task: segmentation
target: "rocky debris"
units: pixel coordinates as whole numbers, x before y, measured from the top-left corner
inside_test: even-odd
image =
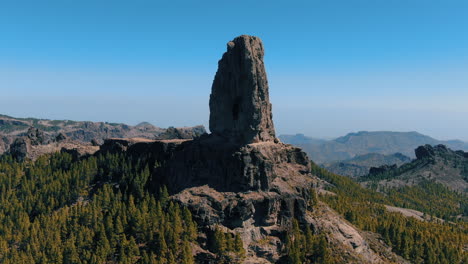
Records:
[[[232,140],[245,144],[263,141],[271,141],[275,140],[275,132],[272,117],[272,108],[269,100],[268,81],[263,61],[264,53],[263,45],[261,41],[258,37],[243,35],[236,38],[227,44],[227,50],[218,64],[218,70],[215,76],[210,97],[210,120],[209,122],[210,130],[213,134],[223,136]]]

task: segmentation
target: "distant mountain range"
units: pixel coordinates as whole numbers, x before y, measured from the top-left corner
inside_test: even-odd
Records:
[[[444,141],[435,139],[417,132],[394,132],[382,131],[372,132],[362,131],[355,133],[350,133],[345,136],[337,138],[333,140],[323,140],[307,137],[301,134],[293,135],[282,135],[279,137],[283,142],[295,145],[302,148],[309,156],[313,161],[319,164],[330,163],[336,161],[341,161],[351,159],[356,156],[363,155],[370,153],[375,153],[388,155],[400,153],[411,158],[415,157],[414,150],[419,146],[428,144],[432,146],[442,144],[450,148],[456,150],[463,150],[468,151],[468,143],[458,140],[452,140]]]
[[[369,154],[360,155],[353,158],[347,160],[323,164],[322,167],[333,173],[345,176],[352,177],[358,177],[363,176],[368,174],[371,167],[379,167],[385,165],[394,165],[400,166],[411,161],[412,159],[400,153],[396,153],[391,155],[387,155],[376,153],[367,153]]]
[[[144,122],[134,126],[118,123],[80,121],[62,120],[54,120],[30,118],[17,118],[0,114],[0,155],[8,150],[13,142],[18,138],[30,136],[31,128],[37,129],[40,135],[38,145],[45,145],[54,142],[57,136],[64,137],[70,140],[76,141],[78,143],[90,143],[92,140],[96,144],[102,144],[105,138],[117,138],[138,137],[150,139],[185,139],[197,137],[207,132],[203,126],[175,128],[174,127],[164,128],[157,127],[149,123]]]

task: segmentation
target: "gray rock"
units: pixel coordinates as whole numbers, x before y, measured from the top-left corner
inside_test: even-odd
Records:
[[[39,145],[46,144],[47,142],[47,138],[44,132],[44,131],[34,127],[30,127],[27,132],[27,137],[30,141],[31,145]]]
[[[221,61],[216,75],[210,100],[210,127],[212,134],[206,134],[190,140],[144,140],[140,138],[107,139],[100,148],[99,153],[112,152],[144,160],[150,164],[158,164],[153,171],[148,185],[151,191],[156,192],[161,185],[167,185],[171,195],[171,199],[189,208],[202,233],[207,234],[215,228],[221,228],[224,232],[239,233],[248,254],[242,263],[276,263],[284,257],[285,238],[294,218],[303,226],[313,224],[316,231],[322,222],[314,217],[311,206],[312,188],[318,185],[318,179],[311,174],[308,157],[301,149],[276,141],[271,114],[271,106],[268,99],[268,88],[263,63],[263,46],[257,37],[241,36],[228,44],[228,50]],[[346,254],[366,254],[366,260],[354,263],[382,263],[372,251],[359,233],[348,224],[335,227],[343,222],[334,212],[331,218],[339,218],[322,228],[324,233],[331,229],[340,235],[334,240],[354,247],[345,247]],[[196,258],[199,263],[220,263],[202,242],[202,249],[198,251]],[[198,241],[207,241],[206,237],[200,236]]]
[[[13,158],[15,158],[20,161],[23,161],[27,156],[31,148],[31,141],[29,138],[25,137],[20,137],[22,138],[17,138],[10,146],[9,152]]]
[[[214,79],[210,99],[210,119],[209,123],[210,131],[214,134],[224,136],[232,140],[245,144],[266,141],[273,141],[275,138],[275,132],[272,117],[271,105],[269,101],[268,81],[263,61],[264,53],[263,44],[258,37],[243,35],[229,42],[227,50],[218,64],[218,70]]]
[[[294,217],[306,225],[308,204],[315,178],[311,175],[308,156],[300,149],[280,142],[276,139],[271,113],[271,106],[268,96],[268,86],[263,61],[263,47],[259,38],[248,36],[240,36],[228,44],[228,49],[219,63],[219,68],[214,81],[210,101],[210,135],[206,134],[192,140],[160,140],[149,142],[136,139],[109,139],[100,147],[100,152],[117,152],[141,158],[146,157],[152,163],[156,162],[161,165],[154,170],[150,187],[156,190],[161,185],[167,186],[174,200],[188,207],[193,213],[194,217],[202,229],[209,229],[217,225],[240,233],[249,254],[275,263],[280,257],[283,238]],[[269,243],[258,243],[261,239]],[[174,134],[179,132],[173,129]]]
[[[61,133],[60,133],[56,136],[55,141],[57,142],[61,142],[67,140],[67,138],[65,134]]]

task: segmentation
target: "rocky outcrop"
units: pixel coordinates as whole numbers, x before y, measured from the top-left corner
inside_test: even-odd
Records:
[[[369,173],[367,173],[371,176],[374,176],[385,173],[389,171],[397,169],[397,165],[393,164],[395,165],[383,165],[379,167],[372,167],[369,169]]]
[[[302,224],[307,224],[308,201],[311,195],[311,190],[316,180],[311,174],[308,156],[298,148],[279,142],[275,137],[268,92],[268,84],[263,63],[263,46],[259,38],[248,36],[241,36],[228,43],[228,49],[219,63],[219,68],[214,80],[210,100],[210,129],[212,133],[199,136],[192,140],[166,140],[144,141],[136,139],[109,139],[100,147],[100,152],[118,152],[137,157],[144,157],[160,165],[154,170],[151,185],[155,190],[162,184],[166,185],[172,195],[172,199],[188,207],[192,212],[201,229],[209,230],[216,226],[220,226],[231,232],[238,232],[244,241],[251,263],[265,263],[276,262],[282,254],[285,232],[291,224],[293,218],[297,218]],[[261,239],[266,243],[258,243]]]
[[[454,151],[448,148],[444,145],[430,146],[432,145],[424,145],[416,148],[415,152],[417,159],[405,164],[400,167],[394,166],[384,166],[377,168],[372,168],[367,176],[363,177],[363,184],[366,185],[377,183],[380,187],[397,187],[417,185],[422,182],[429,181],[434,181],[442,184],[455,191],[466,193],[468,190],[468,153],[461,151]]]
[[[171,160],[167,161],[166,166],[161,168],[159,174],[164,176],[163,180],[174,193],[186,188],[208,184],[213,188],[219,191],[266,191],[281,188],[274,183],[288,180],[281,178],[288,174],[288,178],[310,176],[308,167],[309,163],[306,154],[299,149],[282,143],[264,142],[245,145],[240,147],[235,144],[227,142],[221,137],[213,135],[204,137],[198,140],[183,142],[174,152]]]
[[[43,130],[37,128],[31,127],[30,127],[27,132],[26,136],[30,141],[31,145],[40,145],[49,143],[49,139],[46,136]]]
[[[164,132],[156,137],[156,139],[160,140],[179,139],[190,139],[197,138],[204,134],[206,134],[206,129],[202,126],[196,126],[194,127],[186,127],[178,128],[170,127]]]
[[[67,139],[65,135],[60,134],[53,140],[48,139],[48,136],[41,130],[31,127],[25,136],[16,138],[16,139],[10,146],[8,152],[12,157],[20,161],[27,159],[35,160],[41,155],[59,152],[66,152],[72,155],[75,160],[84,156],[95,154],[94,153],[100,148],[89,143],[83,143]]]
[[[248,257],[242,263],[277,263],[284,255],[287,232],[296,218],[302,226],[317,225],[313,229],[319,231],[330,229],[336,221],[321,228],[310,214],[314,210],[311,206],[312,188],[318,185],[318,179],[311,174],[309,158],[301,149],[279,142],[275,137],[268,94],[268,86],[263,61],[263,45],[257,37],[241,36],[228,43],[228,49],[219,63],[219,68],[213,83],[210,101],[210,124],[211,134],[205,134],[190,140],[146,140],[131,138],[106,140],[98,153],[119,153],[144,160],[150,164],[158,164],[153,171],[149,186],[154,192],[162,185],[167,185],[172,199],[190,209],[203,234],[209,234],[215,228],[220,228],[226,232],[235,232],[241,235]],[[350,247],[343,247],[343,255],[353,250],[357,260],[353,263],[369,263],[380,258],[372,251],[359,234],[354,234],[348,225],[343,224],[340,230]],[[196,258],[201,263],[216,263],[208,249],[206,236],[200,236],[199,241],[203,248]],[[366,262],[360,262],[360,254],[367,254]],[[330,236],[330,242],[335,238]]]
[[[136,126],[132,126],[124,124],[103,122],[74,121],[66,120],[53,120],[29,118],[16,118],[4,115],[0,115],[0,155],[7,151],[9,147],[17,138],[24,137],[31,138],[31,145],[45,145],[66,139],[81,143],[87,144],[92,140],[96,146],[103,143],[105,139],[112,138],[122,138],[133,137],[152,139],[189,139],[198,137],[207,132],[203,126],[173,128],[171,127],[166,129],[157,127],[145,122],[141,123]]]
[[[271,141],[275,140],[275,132],[272,117],[272,109],[269,99],[269,91],[266,73],[263,61],[264,53],[263,45],[261,41],[258,37],[244,35],[234,39],[227,44],[227,51],[218,64],[218,70],[215,76],[212,87],[212,92],[210,98],[210,130],[213,134],[225,137],[231,140],[245,144],[266,141]]]
[[[447,155],[449,153],[449,149],[444,145],[431,146],[426,144],[427,145],[420,146],[415,150],[415,154],[417,159],[433,159],[436,155],[441,156]]]
[[[31,141],[26,137],[20,137],[22,138],[17,138],[10,146],[9,151],[10,155],[20,161],[24,160],[30,152],[31,146]]]
[[[375,153],[368,153],[370,154],[360,155],[347,160],[336,162],[324,164],[321,166],[329,171],[339,175],[351,177],[359,177],[367,175],[372,168],[373,172],[375,169],[385,165],[389,166],[392,165],[400,166],[411,161],[410,158],[400,153],[396,153],[391,155],[386,155]]]
[[[58,142],[64,141],[68,139],[66,135],[62,133],[60,133],[55,137],[55,141]]]
[[[433,146],[441,144],[445,145],[449,148],[456,150],[461,150],[468,151],[468,143],[457,140],[453,140],[441,141],[416,132],[398,132],[378,131],[372,132],[363,131],[355,133],[350,133],[345,136],[332,140],[322,142],[316,139],[306,139],[299,137],[284,137],[281,141],[292,144],[302,148],[316,164],[322,164],[347,160],[360,155],[364,155],[370,153],[377,153],[386,155],[390,155],[394,153],[400,153],[411,158],[415,158],[414,151],[418,146],[429,144]]]

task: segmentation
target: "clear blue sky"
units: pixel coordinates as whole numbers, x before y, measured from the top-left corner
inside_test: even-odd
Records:
[[[377,0],[243,1],[171,1],[33,0],[0,0],[0,113],[23,117],[121,122],[133,124],[146,120],[161,127],[208,124],[208,99],[218,60],[226,49],[226,43],[237,35],[248,34],[262,37],[266,50],[266,63],[274,112],[274,120],[278,133],[301,133],[317,137],[336,137],[352,131],[369,130],[418,131],[441,139],[456,138],[468,140],[468,1],[438,0]]]

